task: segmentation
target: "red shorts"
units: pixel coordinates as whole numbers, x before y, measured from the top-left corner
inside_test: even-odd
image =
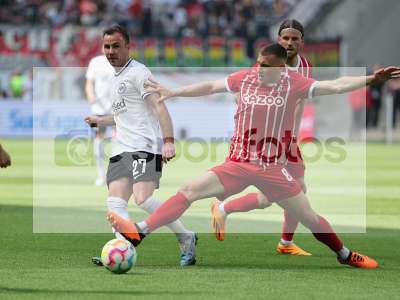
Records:
[[[290,174],[296,179],[303,177],[304,177],[305,171],[305,166],[300,149],[297,144],[292,144],[291,147],[291,155],[293,156],[293,160],[289,160],[287,163],[286,167]]]
[[[305,173],[305,166],[303,161],[302,160],[296,163],[290,162],[287,163],[286,168],[291,175],[296,179],[303,177],[304,177]]]
[[[254,164],[242,162],[235,162],[227,159],[225,162],[209,170],[216,174],[224,188],[224,193],[218,196],[218,199],[223,200],[232,195],[239,193],[249,186],[254,186],[262,192],[271,202],[275,202],[289,198],[294,196],[301,192],[301,188],[295,179],[290,174],[283,165],[267,166],[264,171],[262,166]]]

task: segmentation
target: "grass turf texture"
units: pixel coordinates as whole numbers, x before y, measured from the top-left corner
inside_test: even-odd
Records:
[[[309,298],[339,299],[394,298],[399,297],[398,279],[400,275],[400,266],[397,251],[400,247],[400,229],[397,222],[380,227],[376,216],[387,216],[398,220],[400,209],[399,188],[400,177],[399,146],[367,145],[367,221],[371,218],[373,226],[368,226],[368,234],[343,234],[343,238],[348,245],[372,256],[378,260],[381,266],[378,270],[359,270],[340,266],[326,247],[318,243],[308,234],[299,234],[296,239],[301,246],[313,253],[313,257],[291,257],[277,255],[274,250],[279,234],[230,234],[225,242],[217,242],[211,234],[200,234],[197,266],[184,269],[178,267],[178,247],[173,235],[153,234],[138,249],[138,262],[135,268],[125,275],[115,275],[90,263],[90,256],[99,253],[101,248],[112,236],[108,234],[32,234],[32,144],[26,141],[5,140],[1,142],[12,155],[13,167],[0,171],[0,299],[41,299],[46,298],[69,299],[145,299],[158,298],[169,299],[206,298],[210,299],[255,298],[276,298],[284,296],[289,299]],[[98,191],[93,187],[93,193],[83,194],[80,201],[90,201],[90,197],[105,197],[105,190]],[[167,187],[167,192],[159,194],[163,199],[188,178]],[[207,166],[200,166],[199,170],[207,170]],[[92,177],[86,180],[91,183]],[[50,195],[55,198],[61,195]]]

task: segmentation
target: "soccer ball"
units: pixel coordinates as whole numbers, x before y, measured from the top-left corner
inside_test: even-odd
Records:
[[[135,264],[137,255],[134,246],[129,243],[129,242],[117,239],[113,239],[106,243],[102,250],[101,255],[101,259],[104,266],[109,270],[114,273],[120,274],[128,272]]]

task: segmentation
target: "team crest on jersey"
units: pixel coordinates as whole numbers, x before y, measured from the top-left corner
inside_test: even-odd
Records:
[[[121,82],[119,85],[118,90],[117,89],[118,94],[122,94],[126,92],[127,88],[127,86],[125,82]]]

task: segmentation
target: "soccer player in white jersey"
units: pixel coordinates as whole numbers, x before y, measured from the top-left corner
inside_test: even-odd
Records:
[[[149,69],[141,63],[129,58],[129,35],[125,29],[118,25],[114,25],[104,30],[103,35],[103,50],[107,59],[115,70],[111,88],[112,108],[113,115],[100,117],[93,115],[85,119],[88,124],[99,127],[116,123],[116,137],[112,149],[112,154],[107,173],[108,196],[107,201],[108,210],[125,219],[129,219],[128,210],[128,202],[132,194],[137,205],[148,213],[155,211],[162,203],[153,196],[154,189],[158,189],[162,171],[162,165],[175,156],[175,151],[172,122],[165,104],[158,101],[159,95],[145,91],[144,84],[152,75]],[[185,266],[195,264],[195,246],[197,239],[195,233],[186,229],[180,221],[177,220],[166,225],[176,234],[180,247],[181,252],[180,265]],[[93,262],[98,263],[98,258],[94,257]],[[116,233],[117,238],[124,238],[117,233]]]
[[[100,55],[91,59],[87,68],[85,89],[86,97],[91,106],[91,112],[93,115],[102,116],[111,114],[111,106],[112,104],[110,92],[112,79],[114,75],[114,70],[104,55]],[[104,162],[105,158],[104,149],[104,140],[107,128],[108,127],[94,127],[95,136],[93,143],[93,153],[95,158],[97,170],[97,177],[95,181],[95,185],[100,186],[104,184],[105,180],[105,166]]]
[[[299,54],[304,43],[304,29],[302,25],[299,21],[290,19],[282,22],[278,31],[278,43],[287,50],[287,60],[286,65],[289,70],[298,73],[307,78],[312,78],[312,64],[304,57]],[[217,239],[221,241],[225,239],[225,225],[227,216],[232,213],[250,211],[256,209],[263,209],[271,205],[264,193],[258,192],[256,193],[250,193],[238,198],[228,201],[222,202],[217,199],[212,202],[211,208],[212,218],[211,225]],[[305,194],[307,189],[304,181],[305,167],[297,141],[298,137],[301,120],[304,110],[305,101],[300,98],[296,105],[294,124],[293,140],[290,149],[290,159],[286,163],[286,168],[290,174],[300,185]],[[300,221],[288,214],[287,210],[284,210],[284,221],[282,227],[281,239],[276,247],[277,253],[304,256],[312,255],[305,251],[293,242],[294,233]],[[258,56],[258,61],[262,60],[262,56]]]

